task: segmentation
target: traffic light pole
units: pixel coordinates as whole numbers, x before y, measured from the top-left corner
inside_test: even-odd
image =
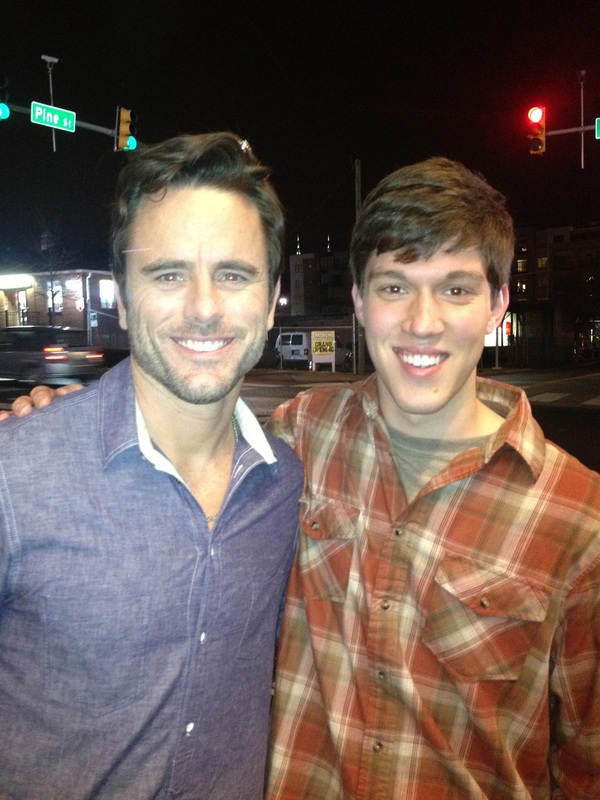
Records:
[[[580,85],[580,124],[583,128],[584,124],[584,84],[586,72],[585,70],[581,70],[578,74]],[[584,134],[582,130],[581,135],[581,169],[584,169]]]
[[[50,99],[50,106],[54,106],[53,92],[52,71],[55,64],[58,63],[58,58],[46,55],[42,55],[41,59],[42,58],[46,63],[48,74],[49,81]],[[53,152],[56,152],[56,137],[54,127],[52,130],[52,134]]]
[[[578,74],[580,85],[580,117],[581,123],[579,127],[568,128],[551,131],[546,131],[546,136],[557,135],[572,133],[580,133],[581,139],[581,145],[580,149],[581,155],[581,169],[584,169],[585,164],[584,159],[584,132],[590,130],[597,130],[597,126],[595,125],[584,126],[584,86],[586,71],[581,69]]]

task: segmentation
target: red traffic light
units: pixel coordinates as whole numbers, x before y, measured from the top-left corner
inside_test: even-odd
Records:
[[[535,106],[530,108],[527,115],[529,122],[528,130],[529,148],[530,154],[539,155],[544,153],[546,149],[546,129],[545,108],[540,106]]]
[[[538,123],[543,120],[544,114],[544,109],[538,106],[534,106],[529,110],[527,115],[529,120],[533,123]]]

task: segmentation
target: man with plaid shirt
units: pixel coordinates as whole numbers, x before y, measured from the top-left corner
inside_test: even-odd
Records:
[[[271,428],[293,446],[306,468],[299,548],[290,584],[278,656],[268,800],[510,800],[600,797],[600,477],[544,438],[522,390],[475,377],[485,335],[500,326],[507,307],[509,272],[514,253],[513,225],[503,198],[479,176],[448,159],[436,158],[391,173],[367,197],[350,243],[354,303],[377,372],[363,382],[306,392],[276,410]]]

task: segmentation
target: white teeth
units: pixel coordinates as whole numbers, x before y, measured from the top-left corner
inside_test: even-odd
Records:
[[[196,352],[212,352],[224,347],[226,343],[225,340],[199,341],[195,340],[179,340],[179,345]]]
[[[412,366],[419,368],[425,368],[437,365],[445,359],[445,356],[441,355],[434,356],[423,354],[403,354],[399,356],[403,362]]]

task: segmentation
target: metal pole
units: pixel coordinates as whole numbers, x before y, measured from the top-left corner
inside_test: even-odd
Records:
[[[358,218],[362,202],[362,186],[361,163],[360,159],[355,159],[355,217]],[[357,329],[357,342],[358,360],[355,359],[355,370],[362,374],[365,370],[365,343],[364,332],[360,326]]]
[[[91,315],[90,294],[90,285],[91,273],[88,272],[85,281],[85,296],[84,300],[85,304],[85,313],[86,321],[85,321],[87,336],[87,342],[88,346],[92,345]]]
[[[500,368],[499,363],[499,334],[500,326],[496,327],[495,348],[495,361],[493,369],[497,370]]]
[[[581,70],[578,74],[579,79],[580,83],[580,106],[581,114],[580,118],[581,126],[581,169],[584,170],[584,133],[583,129],[584,125],[584,84],[586,72],[585,70]]]
[[[49,79],[50,97],[50,105],[54,106],[53,92],[52,71],[54,64],[58,63],[58,58],[46,55],[42,55],[41,58],[46,62]],[[56,152],[56,139],[55,130],[53,127],[52,132],[53,152]]]

